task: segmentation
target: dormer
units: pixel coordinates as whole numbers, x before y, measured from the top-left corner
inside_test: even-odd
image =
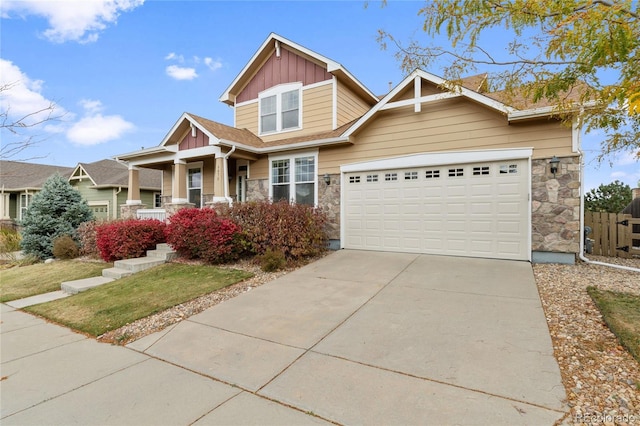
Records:
[[[278,35],[272,33],[258,50],[219,99],[234,108],[234,127],[247,129],[266,142],[289,138],[316,134],[333,130],[364,115],[379,99],[375,96],[340,64]]]

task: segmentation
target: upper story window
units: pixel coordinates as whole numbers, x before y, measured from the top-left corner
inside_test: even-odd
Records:
[[[297,129],[301,128],[301,110],[300,105],[302,83],[294,83],[290,84],[282,84],[259,93],[260,134],[264,134]]]

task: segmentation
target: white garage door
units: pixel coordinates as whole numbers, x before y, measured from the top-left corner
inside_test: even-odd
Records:
[[[528,240],[529,214],[528,161],[523,159],[506,161],[356,172],[345,173],[344,188],[344,248],[509,259],[528,260],[530,248]]]

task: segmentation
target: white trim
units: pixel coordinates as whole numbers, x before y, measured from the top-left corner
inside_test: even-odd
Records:
[[[189,196],[189,169],[199,169],[201,174],[200,181],[200,207],[204,207],[204,201],[203,203],[204,197],[203,191],[204,181],[204,161],[195,161],[186,164],[185,172],[186,174],[185,178],[187,199],[190,203]],[[195,187],[192,189],[196,189]]]
[[[581,145],[581,129],[579,117],[574,116],[572,122],[572,153],[579,153]]]
[[[389,102],[393,98],[410,84],[414,82],[417,77],[421,78],[439,86],[447,85],[447,80],[424,71],[420,70],[416,70],[408,76],[363,116],[341,135],[348,137],[368,121],[377,112],[384,108]],[[453,85],[451,92],[461,95],[505,114],[510,114],[516,110],[500,102],[466,88],[458,85]],[[412,105],[417,100],[413,99],[407,105]]]
[[[419,76],[416,76],[414,80],[414,97],[416,101],[420,99],[422,97],[421,92],[421,80]],[[419,113],[417,112],[421,112],[421,103],[419,102],[415,102],[414,107],[414,112]]]
[[[273,200],[273,190],[272,181],[273,177],[272,172],[272,162],[280,160],[289,160],[289,182],[288,182],[290,190],[289,194],[290,200],[296,201],[295,198],[295,159],[305,157],[314,157],[314,205],[318,206],[318,156],[319,150],[314,150],[287,154],[269,155],[268,160],[268,181],[269,199]]]
[[[10,193],[6,193],[2,192],[0,195],[0,218],[3,219],[10,219]]]
[[[338,84],[337,77],[333,75],[332,80],[332,128],[333,130],[337,129],[338,125]]]
[[[189,203],[188,199],[184,198],[173,198],[172,196],[171,204],[187,204]]]
[[[81,164],[78,164],[71,174],[68,180],[70,183],[72,180],[76,180],[81,181],[85,178],[87,178],[92,182],[94,186],[97,186],[97,183],[95,181],[84,168]],[[80,175],[78,176],[74,176],[76,172],[76,171],[80,171]]]
[[[325,80],[307,85],[306,86],[302,86],[302,89],[303,91],[312,89],[320,87],[331,84],[332,82],[332,80],[330,78],[329,80]]]
[[[168,162],[173,162],[175,165],[177,161],[186,164],[190,158],[205,156],[213,156],[221,154],[221,147],[218,145],[210,145],[203,147],[196,148],[174,152],[169,152],[164,155],[151,158],[145,158],[138,160],[128,160],[129,164],[135,166],[144,166],[151,163]]]
[[[350,142],[348,138],[344,137],[337,137],[333,138],[321,139],[316,140],[284,145],[278,145],[270,147],[258,148],[251,146],[226,140],[221,140],[221,145],[228,146],[236,145],[238,149],[245,150],[257,154],[265,154],[283,152],[307,148],[315,148],[319,146],[326,146]]]
[[[235,104],[234,109],[235,112],[235,108],[244,106],[255,103],[259,102],[259,98],[255,98],[250,100],[245,101]]]
[[[415,167],[421,167],[450,164],[465,163],[470,163],[532,158],[533,148],[514,148],[516,149],[496,150],[458,151],[424,153],[349,164],[339,166],[341,173],[359,172],[371,170],[396,169]]]
[[[280,84],[269,88],[259,93],[258,96],[259,103],[258,108],[258,136],[262,136],[271,135],[294,131],[302,130],[302,113],[303,97],[302,82],[290,83]],[[285,93],[292,92],[294,91],[298,91],[298,126],[289,128],[283,128],[282,117],[283,113],[282,104],[282,95]],[[276,118],[276,130],[265,132],[262,129],[262,99],[275,96],[276,102],[275,114]]]
[[[459,93],[447,92],[440,93],[424,96],[418,98],[408,99],[400,101],[392,102],[386,104],[380,108],[381,111],[384,110],[399,108],[413,105],[418,110],[414,112],[420,112],[420,108],[422,103],[426,103],[438,101],[463,96]]]
[[[140,200],[126,200],[126,205],[141,205],[142,203],[142,201]]]

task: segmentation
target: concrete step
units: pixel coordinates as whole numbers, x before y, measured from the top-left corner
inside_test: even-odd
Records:
[[[76,294],[101,285],[114,281],[114,278],[100,277],[92,277],[84,279],[72,281],[62,282],[61,287],[62,291],[69,294]]]
[[[103,269],[102,274],[102,276],[107,278],[118,279],[123,278],[129,276],[133,274],[133,272],[127,269],[117,268],[113,268]]]
[[[19,309],[30,306],[51,301],[56,300],[70,296],[70,294],[61,290],[59,291],[51,292],[33,296],[8,302],[5,303],[12,307]]]
[[[148,250],[146,253],[148,257],[160,258],[166,261],[169,261],[177,257],[177,253],[173,250],[166,244],[159,244],[155,250]],[[165,247],[159,247],[161,246],[167,246]]]
[[[145,257],[141,258],[129,259],[114,261],[114,268],[124,269],[128,270],[134,273],[154,267],[165,263],[165,260],[155,257]]]

